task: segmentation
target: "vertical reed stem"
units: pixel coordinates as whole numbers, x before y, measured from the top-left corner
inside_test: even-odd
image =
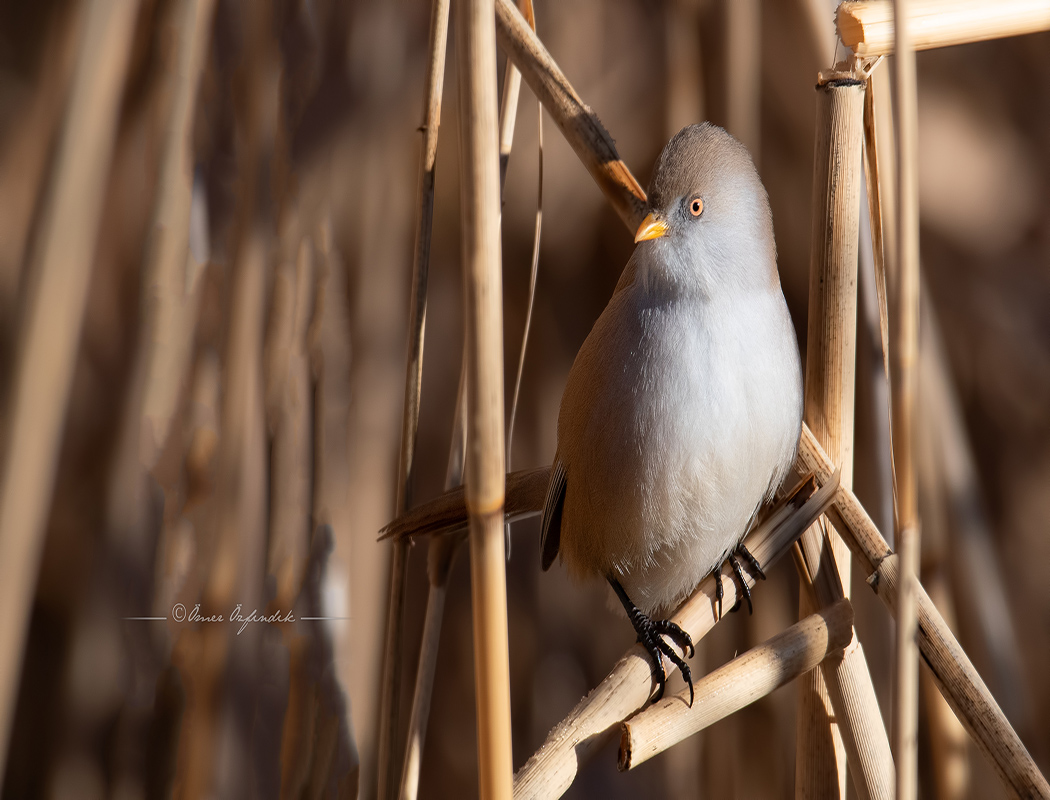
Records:
[[[2,780],[16,701],[21,662],[44,541],[46,518],[51,496],[89,282],[138,5],[134,0],[95,0],[87,10],[65,120],[51,171],[51,181],[43,207],[33,262],[26,273],[27,287],[26,309],[18,339],[10,403],[6,411],[10,421],[9,438],[0,473],[0,605],[6,618],[0,628],[0,776]]]
[[[813,195],[813,218],[805,392],[805,419],[836,465],[842,468],[841,483],[848,489],[852,484],[860,185],[862,141],[863,83],[848,73],[833,73],[829,80],[821,76],[818,93]],[[796,774],[796,792],[808,796],[846,796],[846,760],[842,737],[821,671],[812,671],[800,679]],[[832,533],[827,541],[838,567],[842,594],[850,595],[850,552],[840,538]],[[803,549],[818,555],[824,548],[821,526],[814,526],[803,535]],[[814,612],[805,592],[800,594],[800,616]],[[819,556],[809,564],[812,571],[819,565]]]
[[[435,173],[449,16],[449,0],[434,0],[431,15],[429,53],[425,76],[423,140],[418,187],[418,202],[409,319],[409,333],[397,492],[397,514],[403,513],[411,504],[414,454],[417,434],[422,373],[429,263],[433,218]],[[403,659],[403,631],[408,542],[396,541],[392,547],[388,609],[380,703],[377,796],[382,800],[389,797],[400,782],[397,777],[401,672]]]
[[[470,520],[470,542],[478,732],[480,796],[484,798],[511,798],[512,761],[503,512],[505,481],[504,464],[502,294],[500,267],[500,219],[494,7],[493,0],[468,0],[456,9],[456,44],[460,102],[462,238],[468,366],[468,416],[466,470],[466,497]]]
[[[897,549],[900,555],[900,594],[897,611],[894,728],[898,800],[913,800],[917,792],[917,733],[918,717],[917,580],[919,549],[919,527],[913,446],[918,344],[919,280],[917,154],[917,112],[915,58],[911,43],[906,0],[894,0],[896,89],[897,197],[898,224],[896,285],[894,293],[892,379],[893,455],[897,503]]]

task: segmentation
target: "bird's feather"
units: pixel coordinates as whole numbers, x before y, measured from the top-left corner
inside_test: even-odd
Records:
[[[562,514],[567,486],[565,466],[560,460],[556,460],[552,469],[550,482],[544,506],[541,527],[541,564],[544,571],[548,570],[553,563],[559,551],[560,543]]]

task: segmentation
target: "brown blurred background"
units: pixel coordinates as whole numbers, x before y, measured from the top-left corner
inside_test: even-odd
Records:
[[[321,0],[217,0],[193,114],[191,243],[177,303],[165,305],[145,267],[172,104],[180,0],[143,0],[137,13],[97,242],[73,375],[3,782],[3,797],[269,797],[374,790],[377,704],[389,547],[375,538],[394,510],[429,3]],[[918,54],[922,256],[925,275],[922,487],[925,581],[1044,773],[1050,768],[1050,583],[1050,34],[1041,34]],[[816,75],[836,60],[832,2],[715,0],[536,0],[537,32],[567,76],[614,136],[621,155],[644,186],[663,143],[684,124],[706,118],[725,126],[750,146],[770,194],[784,288],[805,354]],[[88,2],[4,2],[0,17],[0,446],[10,442],[17,355],[41,223]],[[621,223],[549,120],[545,124],[543,230],[537,295],[513,451],[516,470],[550,463],[561,391],[573,356],[603,307],[633,246]],[[629,624],[607,606],[604,587],[572,585],[560,569],[539,572],[536,520],[516,524],[508,576],[514,759],[517,768],[634,640]],[[617,774],[612,743],[582,770],[570,797],[792,797],[796,692],[788,687],[629,774]],[[414,502],[442,491],[462,352],[455,42],[450,41],[441,132]],[[453,571],[421,781],[421,797],[468,797],[477,793],[469,573],[462,553]],[[524,318],[537,183],[536,101],[523,86],[503,211],[506,387],[509,400]],[[855,489],[884,533],[892,531],[885,436],[887,403],[869,263],[861,257]],[[704,672],[789,625],[797,613],[797,578],[785,561],[757,591],[755,616],[732,615],[698,647],[695,671]],[[121,620],[131,616],[170,616],[173,604],[280,609],[344,620],[253,627],[237,638],[223,626]],[[958,792],[937,783],[923,714],[922,796],[996,798],[1004,793],[979,752],[961,743]],[[890,619],[856,574],[858,626],[887,715]],[[411,692],[427,587],[425,545],[411,552],[404,691]]]

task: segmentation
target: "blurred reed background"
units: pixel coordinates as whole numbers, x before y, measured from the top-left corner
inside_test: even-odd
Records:
[[[0,2],[0,391],[5,515],[0,566],[6,702],[0,722],[10,732],[3,773],[3,797],[294,797],[375,794],[378,704],[390,547],[375,538],[394,514],[429,3],[316,0],[71,0],[42,3]],[[923,581],[1044,773],[1050,768],[1050,589],[1050,103],[1050,33],[918,53],[923,320],[919,410]],[[836,61],[832,2],[731,0],[536,0],[537,32],[566,75],[614,136],[622,158],[644,184],[663,143],[684,124],[710,118],[750,146],[771,197],[783,285],[805,354],[817,73]],[[513,449],[515,470],[551,463],[560,393],[574,355],[609,296],[633,246],[621,223],[556,129],[544,136],[544,224],[534,316]],[[634,640],[630,626],[607,606],[604,586],[573,586],[560,569],[539,572],[537,519],[515,524],[507,576],[514,764],[518,768]],[[792,797],[797,693],[787,687],[628,774],[617,774],[612,743],[583,768],[568,797]],[[456,66],[449,56],[438,155],[420,422],[411,500],[417,504],[443,491],[461,359],[462,308]],[[468,797],[478,791],[469,572],[461,555],[451,573],[419,793],[424,797]],[[884,534],[893,532],[882,355],[871,265],[861,253],[854,489]],[[506,398],[510,399],[524,319],[536,203],[537,105],[524,87],[503,199]],[[796,621],[799,582],[785,561],[756,592],[755,616],[733,615],[701,642],[694,672],[704,673]],[[923,797],[1005,797],[1005,791],[964,734],[928,734],[940,706],[923,714],[919,773]],[[857,622],[886,717],[890,693],[892,624],[857,572],[853,582]],[[410,698],[427,593],[425,546],[410,549],[402,697]],[[300,622],[246,627],[178,622],[175,605],[226,616],[239,602],[246,611],[293,611]]]

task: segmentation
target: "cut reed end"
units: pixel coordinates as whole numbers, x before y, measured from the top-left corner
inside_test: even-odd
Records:
[[[847,47],[856,50],[857,46],[865,42],[865,21],[875,24],[892,24],[892,13],[884,14],[875,19],[872,15],[872,11],[877,12],[885,10],[891,11],[889,4],[876,4],[873,9],[869,9],[869,4],[864,2],[842,2],[836,10],[836,29],[841,42]]]
[[[617,762],[618,770],[621,772],[629,771],[633,766],[632,762],[631,733],[630,722],[628,721],[621,724],[621,736]]]

